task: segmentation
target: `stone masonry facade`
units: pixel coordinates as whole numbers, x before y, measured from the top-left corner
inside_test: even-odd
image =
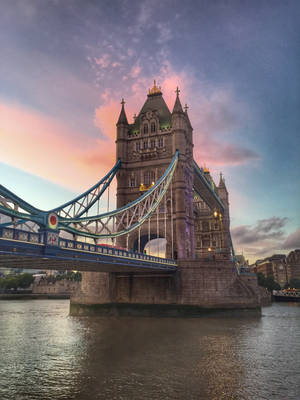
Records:
[[[139,239],[139,250],[143,251],[144,246],[149,238],[163,237],[167,240],[166,256],[178,259],[178,273],[168,275],[154,274],[150,275],[106,273],[83,273],[82,286],[71,299],[71,312],[76,313],[80,306],[102,305],[102,309],[116,309],[118,304],[128,309],[129,305],[144,305],[170,306],[175,313],[180,307],[221,308],[260,308],[260,296],[255,277],[242,278],[236,274],[231,257],[229,200],[224,178],[220,176],[220,184],[216,185],[207,168],[202,169],[207,184],[221,200],[224,206],[222,211],[204,201],[205,195],[194,190],[200,185],[194,172],[193,146],[193,130],[187,111],[187,107],[183,110],[180,101],[178,88],[172,114],[163,99],[161,89],[154,83],[141,110],[134,118],[133,124],[128,123],[123,100],[117,125],[116,148],[116,157],[121,160],[121,167],[117,174],[117,209],[136,199],[156,181],[162,176],[178,149],[179,155],[178,163],[172,181],[172,188],[168,189],[164,200],[158,210],[156,216],[141,228]],[[137,250],[138,234],[135,230],[127,237],[118,237],[116,245]],[[173,219],[169,218],[167,230],[162,229],[166,213],[169,217],[172,209]]]

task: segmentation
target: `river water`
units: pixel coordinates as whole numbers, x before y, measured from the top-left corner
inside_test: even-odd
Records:
[[[263,309],[262,317],[205,317],[194,319],[72,317],[68,316],[69,300],[21,300],[15,301],[0,301],[0,400],[39,399],[43,400],[78,399],[86,400],[109,399],[148,400],[165,399],[194,399],[217,400],[223,399],[268,400],[300,400],[300,303],[274,304]]]

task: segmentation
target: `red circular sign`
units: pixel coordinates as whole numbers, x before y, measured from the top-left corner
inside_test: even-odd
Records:
[[[58,224],[58,216],[54,213],[52,213],[48,215],[48,227],[52,229],[56,229]]]
[[[56,225],[57,221],[57,219],[55,215],[51,215],[50,217],[50,221],[51,225]]]

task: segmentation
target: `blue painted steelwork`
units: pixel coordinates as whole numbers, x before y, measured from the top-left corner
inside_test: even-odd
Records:
[[[224,212],[224,205],[221,199],[214,189],[213,188],[210,183],[205,176],[203,169],[199,167],[195,160],[193,161],[194,165],[194,172],[201,180],[213,196],[219,206],[221,211]],[[200,196],[202,195],[200,194],[199,194]]]
[[[165,172],[151,188],[145,192],[142,196],[120,208],[113,211],[101,214],[95,216],[79,218],[70,219],[61,219],[62,222],[66,221],[77,223],[85,221],[94,221],[98,219],[99,217],[103,217],[112,216],[117,214],[122,211],[125,211],[148,197],[154,192],[156,188],[168,178],[170,173],[174,168],[177,164],[178,156],[179,154],[177,150],[171,162]]]
[[[8,198],[14,202],[14,203],[19,205],[22,209],[33,215],[42,213],[45,212],[31,205],[22,199],[6,188],[4,186],[0,185],[0,195],[4,196],[2,197]]]
[[[19,211],[6,205],[0,204],[0,213],[5,215],[14,219],[14,220],[0,224],[0,226],[16,225],[24,223],[26,221],[31,221],[35,223],[40,227],[46,228],[48,224],[47,218],[49,214],[54,212],[59,215],[65,208],[70,207],[86,198],[91,193],[103,185],[101,189],[86,206],[83,206],[77,216],[81,216],[85,213],[97,202],[108,187],[115,176],[121,165],[121,161],[119,159],[114,167],[96,184],[88,190],[74,199],[56,208],[49,211],[45,211],[34,207],[0,184],[0,196],[7,200],[7,203],[11,202],[19,207],[23,211]],[[64,215],[67,215],[66,211]]]
[[[131,232],[139,227],[149,218],[159,205],[168,188],[174,174],[177,164],[179,154],[177,150],[170,164],[164,173],[153,186],[139,198],[117,210],[91,216],[83,216],[99,199],[111,182],[120,167],[120,161],[118,161],[111,171],[95,185],[87,191],[61,206],[49,211],[40,210],[27,203],[2,186],[0,192],[0,213],[13,218],[11,222],[4,222],[0,227],[1,232],[4,236],[0,239],[38,245],[42,244],[47,248],[51,245],[56,245],[59,250],[64,242],[69,245],[63,249],[69,251],[73,242],[59,237],[58,231],[64,230],[75,235],[89,237],[94,239],[103,238],[114,238]],[[120,255],[120,249],[109,249],[113,256],[119,258],[136,259],[150,263],[158,263],[162,265],[176,264],[171,260],[162,259],[142,254],[138,255],[122,250],[125,256]],[[17,229],[17,225],[25,223],[32,222],[38,225],[33,232]],[[78,246],[93,248],[92,245],[76,242]],[[100,230],[95,232],[89,230],[94,228],[100,224]],[[13,225],[14,229],[9,229],[8,225]],[[50,222],[53,217],[55,222]],[[76,229],[79,224],[80,228]],[[100,231],[103,226],[104,230]]]
[[[117,266],[118,271],[122,273],[122,266],[134,267],[138,270],[146,270],[148,269],[173,272],[177,270],[177,265],[174,260],[161,258],[134,252],[123,249],[106,246],[101,246],[83,242],[60,238],[59,237],[58,246],[49,245],[45,239],[44,232],[38,233],[34,233],[12,228],[0,228],[0,264],[4,257],[4,263],[9,261],[10,255],[15,262],[17,256],[24,261],[27,257],[36,258],[40,260],[63,260],[86,263],[101,264]]]
[[[64,209],[71,206],[75,203],[80,202],[78,201],[82,200],[88,195],[96,189],[102,184],[104,183],[104,185],[100,192],[95,197],[89,204],[88,206],[83,208],[83,210],[76,215],[76,219],[80,217],[90,209],[102,195],[106,190],[115,176],[121,165],[121,160],[118,160],[114,167],[113,167],[109,173],[104,176],[101,180],[85,192],[72,200],[64,204],[49,211],[49,213],[52,212],[58,213]]]
[[[106,213],[90,216],[82,217],[81,215],[87,212],[90,207],[98,200],[110,183],[120,166],[120,161],[118,161],[112,170],[102,179],[95,185],[87,191],[73,200],[49,211],[44,211],[36,209],[3,187],[2,194],[22,208],[29,214],[10,208],[0,205],[0,212],[12,218],[35,222],[40,228],[49,229],[48,220],[49,213],[55,213],[58,219],[58,223],[54,229],[63,230],[76,235],[88,237],[96,239],[99,238],[112,238],[129,233],[141,226],[144,221],[151,216],[166,192],[173,176],[178,160],[178,152],[177,150],[170,164],[163,175],[155,184],[155,185],[136,200],[116,210]],[[121,214],[126,212],[130,213],[134,207],[139,207],[139,205],[143,206],[144,215],[136,217],[137,221],[118,232],[103,233],[99,234],[85,231],[83,224],[89,225],[94,222],[98,222],[103,225],[105,220],[122,219]],[[83,208],[71,219],[68,211],[65,211],[66,208],[74,206],[94,190],[103,182],[106,182],[101,190],[91,201],[87,206],[79,205]],[[75,229],[76,224],[80,224],[81,229]],[[145,211],[145,203],[148,199],[147,209]],[[65,213],[65,218],[60,214]],[[155,200],[148,200],[152,197]]]
[[[17,218],[21,219],[25,221],[32,221],[36,223],[40,226],[44,226],[45,220],[47,213],[45,212],[40,211],[40,213],[38,214],[28,214],[13,210],[8,208],[1,205],[0,206],[0,213],[13,218]],[[9,223],[12,225],[13,223],[14,222]],[[4,226],[2,223],[0,226]],[[18,220],[17,223],[19,224]],[[4,224],[7,225],[7,223]]]
[[[177,150],[170,164],[164,173],[152,187],[140,197],[128,204],[120,208],[113,211],[93,216],[84,217],[69,219],[71,218],[60,218],[60,222],[59,227],[64,230],[73,234],[84,236],[91,238],[114,238],[131,232],[143,224],[145,220],[151,216],[159,204],[167,190],[171,181],[177,165],[179,152]],[[99,234],[84,232],[78,229],[72,228],[68,225],[69,223],[80,224],[87,222],[89,223],[94,222],[100,222],[104,225],[103,221],[109,220],[117,217],[129,210],[142,204],[151,196],[155,195],[158,192],[157,197],[150,207],[146,209],[144,214],[138,218],[137,222],[133,223],[130,227],[126,228],[121,231],[115,232],[108,234]],[[161,188],[161,192],[157,191]]]

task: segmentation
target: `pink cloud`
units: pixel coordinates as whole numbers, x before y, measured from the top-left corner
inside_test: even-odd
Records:
[[[88,137],[84,132],[75,132],[63,123],[42,114],[19,105],[6,104],[0,101],[0,126],[1,142],[0,155],[3,162],[67,187],[80,190],[88,188],[103,176],[115,163],[114,148],[112,143],[108,144],[104,141]],[[93,159],[98,151],[101,155],[101,159],[96,168]]]
[[[110,64],[110,58],[109,54],[104,54],[103,56],[99,58],[95,58],[95,63],[101,67],[103,68],[107,68]]]
[[[181,91],[180,96],[183,107],[186,99],[190,99],[189,117],[194,128],[195,158],[200,164],[206,163],[212,168],[229,165],[240,165],[252,161],[259,160],[259,155],[254,151],[244,146],[236,144],[236,135],[239,130],[242,120],[247,119],[247,111],[239,104],[235,100],[230,90],[209,88],[202,84],[202,89],[193,76],[188,76],[187,72],[176,73],[168,61],[163,61],[160,72],[156,78],[157,85],[161,86],[164,98],[171,112],[172,111],[175,99],[175,90],[178,85]],[[107,137],[113,140],[115,136],[115,126],[120,110],[120,99],[115,97],[111,91],[109,97],[103,97],[104,103],[95,110],[95,123]],[[140,74],[132,83],[126,98],[126,111],[128,119],[131,123],[133,114],[139,112],[147,97],[148,90],[153,84],[151,78],[141,74],[139,69]],[[205,95],[208,91],[209,95]]]

